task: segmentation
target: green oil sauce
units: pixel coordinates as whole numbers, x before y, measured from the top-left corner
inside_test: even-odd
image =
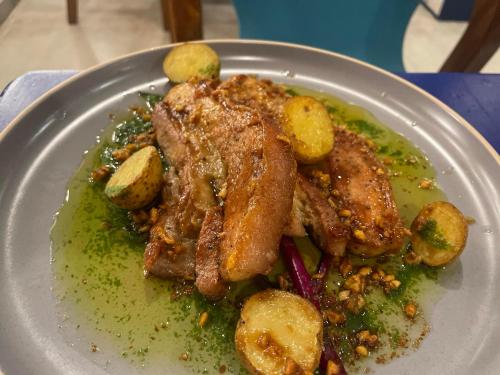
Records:
[[[104,195],[102,183],[89,183],[90,172],[104,163],[114,165],[110,156],[113,149],[125,143],[127,135],[139,133],[151,126],[149,122],[136,116],[120,124],[115,132],[116,121],[103,134],[97,145],[86,154],[81,165],[68,185],[68,195],[56,218],[51,234],[54,278],[54,293],[60,301],[61,327],[81,338],[90,358],[103,356],[149,369],[162,369],[168,373],[190,372],[207,374],[230,373],[246,373],[236,356],[234,345],[234,332],[239,315],[239,306],[244,297],[266,287],[249,282],[234,284],[229,297],[218,303],[210,303],[196,293],[172,299],[175,287],[174,282],[143,277],[143,254],[146,239],[131,230],[127,213],[111,204]],[[380,123],[367,111],[336,98],[294,87],[292,92],[315,96],[326,105],[333,120],[365,135],[378,145],[378,155],[391,161],[389,167],[396,200],[405,224],[409,225],[424,203],[445,199],[440,189],[421,190],[417,185],[424,177],[435,182],[435,172],[424,154],[405,139]],[[380,265],[395,273],[402,284],[400,290],[388,296],[375,292],[367,296],[368,308],[362,315],[348,317],[344,330],[346,334],[368,328],[384,336],[386,340],[396,340],[402,335],[411,336],[413,330],[421,330],[416,323],[411,325],[403,317],[401,308],[408,300],[424,305],[425,291],[435,287],[436,271],[419,266],[404,266],[399,255]],[[307,238],[296,240],[309,270],[312,274],[321,255]],[[327,287],[328,291],[340,288],[340,277],[332,272]],[[141,94],[145,102],[141,104],[149,111],[158,97]],[[197,322],[202,312],[208,312],[208,322],[202,329]],[[340,353],[348,360],[350,353],[347,342],[341,342]],[[353,259],[354,262],[371,264],[374,260]],[[280,261],[272,275],[277,275],[283,268]]]

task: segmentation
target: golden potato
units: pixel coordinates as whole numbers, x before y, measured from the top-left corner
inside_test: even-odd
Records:
[[[105,189],[105,193],[111,201],[120,207],[131,210],[143,207],[152,201],[161,189],[162,181],[162,164],[158,152],[154,146],[148,146],[135,153],[119,166],[106,185]]]
[[[290,138],[298,161],[306,164],[318,162],[327,155],[332,150],[334,142],[334,132],[330,117],[327,110],[322,103],[311,97],[305,96],[296,96],[288,99],[284,106],[285,119],[284,124],[284,131]]]
[[[300,296],[284,291],[270,289],[253,295],[245,303],[242,309],[235,336],[236,348],[248,370],[255,374],[275,375],[273,374],[313,372],[319,363],[322,347],[323,324],[321,316],[314,305]],[[288,372],[295,368],[296,372]]]
[[[172,82],[177,83],[185,82],[192,78],[197,77],[201,79],[211,79],[219,77],[220,67],[220,62],[219,57],[215,51],[206,44],[198,43],[189,44],[187,43],[173,48],[166,56],[163,63],[163,69],[165,74]]]
[[[411,225],[412,234],[411,241],[412,247],[415,253],[421,257],[423,262],[431,266],[439,266],[447,264],[460,255],[465,246],[468,234],[468,226],[464,215],[454,206],[450,202],[438,201],[427,204],[428,205],[424,206]]]

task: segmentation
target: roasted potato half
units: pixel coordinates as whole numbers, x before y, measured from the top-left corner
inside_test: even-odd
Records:
[[[120,207],[131,210],[140,208],[145,206],[153,200],[161,189],[162,181],[162,164],[158,152],[154,146],[148,146],[136,152],[121,164],[112,176],[106,185],[105,189],[105,193],[111,201]]]
[[[323,104],[314,98],[306,96],[296,96],[291,98],[285,103],[284,108],[285,119],[284,124],[284,131],[291,140],[297,160],[302,163],[307,164],[318,162],[327,155],[332,150],[334,142],[334,132],[330,117],[327,110]]]
[[[441,266],[447,264],[460,255],[465,246],[468,234],[468,225],[463,213],[449,202],[437,201],[428,204],[424,206],[413,222],[411,228],[412,234],[411,241],[414,252],[421,257],[423,262],[431,266]]]
[[[244,304],[235,334],[236,348],[248,370],[255,374],[271,375],[276,374],[313,372],[319,363],[322,347],[323,323],[320,314],[310,302],[297,295],[283,291],[269,289],[251,296]]]
[[[177,83],[185,82],[192,78],[209,79],[218,78],[220,70],[220,62],[219,57],[215,51],[206,44],[198,43],[189,44],[187,43],[173,48],[166,56],[163,63],[163,69],[165,74],[172,82]]]

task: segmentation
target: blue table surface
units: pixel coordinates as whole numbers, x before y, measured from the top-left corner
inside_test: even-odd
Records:
[[[500,153],[500,74],[433,73],[399,73],[398,75],[419,86],[441,100],[457,112],[476,128],[496,150]],[[0,95],[0,131],[4,128],[16,115],[42,94],[57,84],[74,75],[76,71],[34,71],[26,74],[18,78],[5,88]]]

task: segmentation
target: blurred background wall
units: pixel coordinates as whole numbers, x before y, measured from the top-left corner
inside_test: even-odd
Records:
[[[77,25],[68,25],[66,0],[0,0],[0,90],[12,80],[29,70],[52,69],[76,69],[80,70],[124,54],[170,42],[170,33],[163,29],[160,0],[83,0],[79,2],[79,19]],[[402,63],[405,70],[411,72],[437,72],[460,38],[467,26],[467,21],[441,21],[428,4],[424,5],[417,0],[408,22],[402,43]],[[202,0],[204,38],[238,38],[240,34],[238,16],[234,4],[229,0]],[[498,51],[481,71],[500,73],[500,55]],[[12,10],[8,16],[2,20],[2,12],[3,8]],[[444,0],[425,0],[436,3]],[[469,0],[446,0],[450,1],[471,1]],[[350,33],[349,27],[344,33]],[[332,22],[336,22],[333,15]]]

